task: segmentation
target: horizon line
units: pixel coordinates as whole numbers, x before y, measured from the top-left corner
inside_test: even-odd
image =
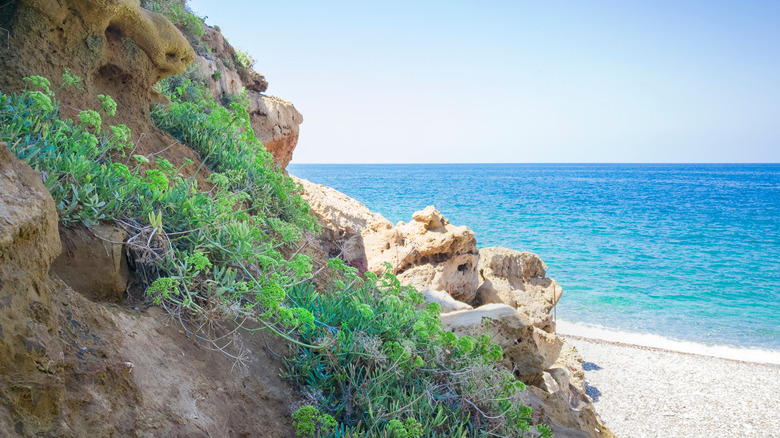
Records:
[[[470,165],[519,164],[528,165],[533,164],[556,165],[592,165],[596,164],[601,165],[780,165],[780,162],[359,162],[290,162],[288,165]]]

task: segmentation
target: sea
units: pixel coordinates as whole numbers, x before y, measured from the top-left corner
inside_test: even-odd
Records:
[[[479,248],[498,246],[537,253],[548,266],[547,275],[563,286],[563,297],[556,309],[557,327],[562,333],[748,361],[780,364],[780,164],[292,164],[287,167],[291,174],[341,191],[394,222],[411,220],[412,213],[434,204],[452,224],[469,226],[476,234]]]

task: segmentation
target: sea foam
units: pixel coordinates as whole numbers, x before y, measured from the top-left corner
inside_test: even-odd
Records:
[[[598,325],[572,322],[558,319],[556,324],[557,332],[561,334],[633,345],[656,348],[686,353],[757,363],[780,364],[780,351],[752,348],[748,348],[714,344],[711,345],[674,339],[650,333],[640,333],[614,329]]]

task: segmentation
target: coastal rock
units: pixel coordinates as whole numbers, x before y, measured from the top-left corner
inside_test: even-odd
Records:
[[[414,213],[414,220],[408,224],[401,222],[394,227],[363,234],[369,268],[373,272],[380,272],[385,262],[390,264],[403,284],[415,286],[419,290],[431,289],[445,291],[457,300],[468,304],[474,300],[478,283],[477,267],[479,258],[474,234],[468,227],[451,225],[433,205]]]
[[[400,222],[395,226],[381,215],[372,212],[361,203],[331,188],[293,177],[303,186],[303,198],[311,205],[311,213],[315,215],[322,228],[322,235],[317,239],[309,239],[313,246],[318,246],[331,257],[341,256],[349,263],[356,267],[366,265],[368,270],[378,274],[382,274],[389,263],[403,285],[410,285],[421,291],[428,290],[445,291],[454,299],[466,304],[473,300],[478,286],[477,266],[479,257],[474,233],[467,227],[451,225],[433,205],[413,214],[414,220],[408,224]]]
[[[536,254],[498,247],[480,249],[479,269],[480,283],[476,293],[475,303],[479,305],[491,303],[501,303],[509,305],[517,309],[527,317],[533,325],[545,331],[554,332],[554,324],[550,313],[562,296],[562,289],[553,279],[545,278],[546,266]]]
[[[489,334],[493,343],[502,347],[504,354],[503,364],[509,369],[521,380],[527,381],[536,377],[542,373],[554,363],[558,357],[562,346],[562,340],[554,334],[547,333],[532,325],[525,316],[510,306],[503,304],[489,304],[470,310],[465,310],[442,314],[441,319],[444,329],[452,332],[460,336],[469,336],[476,337],[484,333]]]
[[[392,224],[379,214],[372,212],[361,203],[334,189],[292,176],[295,181],[302,186],[303,190],[302,196],[311,207],[311,212],[317,219],[323,231],[318,235],[308,232],[304,236],[307,249],[306,253],[321,265],[325,263],[328,258],[339,257],[343,258],[347,263],[356,268],[362,273],[368,269],[368,263],[363,238],[363,232],[368,233],[374,230],[391,228]]]
[[[350,235],[360,234],[367,230],[384,229],[391,228],[393,224],[379,214],[372,212],[360,202],[332,188],[292,176],[294,180],[302,186],[303,190],[302,196],[311,207],[311,211],[317,218],[320,224],[324,227],[342,230]]]
[[[217,100],[229,94],[236,95],[241,93],[243,86],[240,76],[236,70],[232,68],[228,68],[219,58],[208,58],[203,56],[197,55],[192,68],[196,69],[196,74],[200,76],[202,80],[208,84],[211,95]]]
[[[615,436],[604,424],[596,412],[592,399],[587,395],[584,381],[583,360],[574,347],[563,340],[558,359],[534,382],[528,385],[526,391],[522,393],[523,401],[534,410],[534,422],[543,422],[552,428],[555,436],[591,438],[611,438]]]
[[[55,275],[73,289],[91,299],[101,301],[118,302],[122,300],[128,281],[128,266],[123,244],[126,238],[126,231],[110,224],[98,224],[88,229],[83,227],[69,228],[61,227],[60,234],[63,245],[64,251],[53,263],[50,274]]]
[[[248,95],[250,102],[249,107],[250,121],[255,134],[260,141],[273,156],[276,164],[284,170],[292,159],[293,152],[297,144],[299,133],[299,127],[303,120],[303,116],[295,108],[292,103],[283,100],[272,96],[268,96],[249,90]]]
[[[268,87],[268,80],[250,66],[241,66],[237,64],[236,51],[214,27],[205,26],[205,34],[201,40],[207,50],[201,50],[195,60],[195,73],[208,85],[212,97],[218,100],[228,99],[245,91],[249,102],[249,110],[251,126],[257,138],[272,155],[276,164],[283,169],[289,164],[298,140],[300,125],[303,121],[303,117],[293,104],[278,98],[262,94]]]

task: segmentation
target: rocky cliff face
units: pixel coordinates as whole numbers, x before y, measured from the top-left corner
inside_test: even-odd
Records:
[[[236,54],[235,50],[215,28],[207,27],[201,45],[197,46],[193,74],[201,78],[209,87],[214,98],[225,99],[232,95],[239,95],[244,88],[249,101],[250,120],[256,136],[273,156],[276,164],[284,169],[292,159],[293,152],[297,144],[299,133],[299,127],[304,119],[291,103],[275,97],[262,94],[268,89],[268,82],[265,77],[248,67],[244,67],[235,64]]]
[[[202,76],[216,98],[224,99],[240,93],[244,87],[250,100],[250,117],[255,134],[273,155],[276,163],[284,168],[292,158],[303,118],[290,102],[262,94],[269,86],[265,78],[250,68],[238,68],[235,63],[235,51],[215,28],[206,27],[204,37],[185,36],[164,17],[140,7],[138,0],[71,0],[59,2],[40,0],[15,0],[3,5],[0,16],[0,28],[7,30],[10,37],[0,42],[0,86],[5,94],[25,88],[23,77],[37,75],[52,79],[59,78],[66,69],[83,78],[82,89],[63,90],[57,94],[63,105],[62,113],[71,117],[81,110],[99,108],[98,94],[111,95],[118,104],[117,115],[103,118],[107,124],[125,124],[132,130],[137,154],[156,155],[167,159],[180,168],[186,159],[199,161],[194,153],[154,126],[150,117],[150,108],[166,101],[154,87],[158,81],[172,74],[182,73],[192,64],[199,69],[193,73]],[[197,164],[183,167],[187,177],[198,168]],[[202,170],[201,181],[209,174]],[[55,88],[61,85],[53,80]]]
[[[432,206],[414,213],[412,222],[393,225],[380,215],[373,213],[360,203],[333,189],[298,179],[305,191],[304,195],[324,230],[322,236],[310,236],[309,245],[316,249],[314,255],[341,257],[351,264],[379,273],[389,264],[403,284],[414,286],[423,293],[428,302],[438,302],[442,307],[441,319],[445,329],[460,335],[478,336],[488,332],[493,342],[501,346],[504,353],[504,365],[529,387],[524,394],[525,402],[534,409],[534,420],[551,426],[557,437],[613,437],[612,433],[605,427],[596,413],[591,399],[585,392],[582,359],[571,346],[556,334],[551,312],[562,295],[562,289],[555,281],[546,277],[546,266],[535,254],[503,248],[486,248],[478,251],[474,233],[466,227],[453,225]],[[333,248],[334,235],[340,243],[337,248]]]

